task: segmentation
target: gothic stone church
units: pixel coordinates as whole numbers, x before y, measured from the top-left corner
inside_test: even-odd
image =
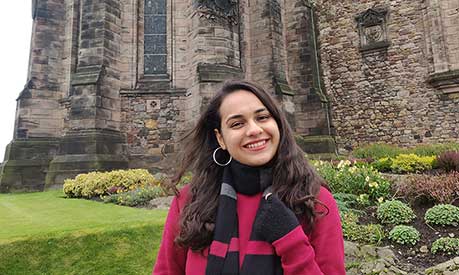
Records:
[[[39,190],[61,184],[64,179],[82,172],[133,167],[160,169],[173,164],[173,156],[181,147],[181,137],[194,123],[209,99],[226,79],[246,79],[259,83],[274,94],[283,107],[303,149],[312,153],[349,149],[358,144],[384,142],[407,146],[423,143],[458,141],[459,134],[459,0],[341,0],[33,0],[33,26],[27,84],[18,95],[14,136],[6,151],[0,177],[0,191]]]

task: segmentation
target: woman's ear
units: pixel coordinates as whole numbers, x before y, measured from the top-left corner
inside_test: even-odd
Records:
[[[222,135],[221,134],[218,129],[214,129],[214,132],[217,140],[220,146],[223,150],[226,150],[226,146]]]

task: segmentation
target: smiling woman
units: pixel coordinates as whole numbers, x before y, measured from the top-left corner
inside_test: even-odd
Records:
[[[190,170],[194,173],[190,184],[177,193],[170,208],[158,257],[153,274],[261,274],[265,275],[290,274],[338,275],[345,274],[342,231],[337,206],[325,183],[316,173],[304,158],[304,154],[294,141],[293,134],[284,115],[272,97],[259,86],[245,81],[232,81],[224,84],[211,101],[194,129],[190,132],[179,171],[173,182],[178,183],[185,171]],[[216,157],[217,152],[225,155],[222,161]]]

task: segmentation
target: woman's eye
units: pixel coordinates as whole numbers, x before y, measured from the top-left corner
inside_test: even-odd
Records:
[[[259,122],[260,121],[263,121],[269,119],[270,117],[270,115],[262,115],[258,117]]]
[[[242,126],[243,123],[241,122],[235,122],[231,124],[230,127],[232,128],[236,128]]]

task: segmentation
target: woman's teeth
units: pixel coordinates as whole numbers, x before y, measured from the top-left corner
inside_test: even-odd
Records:
[[[252,149],[263,145],[267,142],[264,140],[263,141],[259,141],[261,142],[254,143],[247,145],[248,148],[252,148]]]

